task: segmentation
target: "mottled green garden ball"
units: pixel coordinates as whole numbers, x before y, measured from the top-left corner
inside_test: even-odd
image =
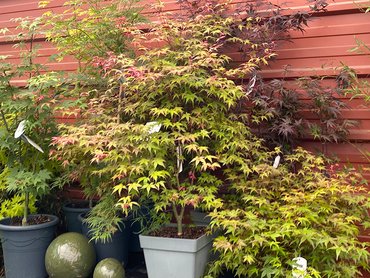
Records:
[[[47,272],[51,278],[75,278],[79,277],[84,278],[89,277],[93,270],[96,260],[96,254],[93,246],[85,236],[81,234],[73,232],[65,233],[59,236],[51,242],[46,252],[45,259],[45,264]]]
[[[96,266],[93,274],[93,278],[125,278],[125,271],[121,263],[117,260],[113,258],[106,258],[99,262]]]

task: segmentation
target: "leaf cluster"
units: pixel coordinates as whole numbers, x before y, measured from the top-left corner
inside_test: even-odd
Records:
[[[211,226],[214,231],[220,230],[222,234],[215,239],[214,248],[220,256],[210,265],[209,277],[215,277],[225,269],[231,270],[238,277],[292,277],[293,258],[301,256],[307,259],[311,272],[304,277],[354,277],[359,274],[358,266],[368,269],[369,254],[367,250],[369,243],[363,243],[357,238],[361,229],[369,225],[368,211],[370,198],[365,188],[361,186],[360,177],[352,170],[341,171],[329,176],[325,172],[326,166],[323,159],[299,148],[290,155],[285,156],[285,162],[276,169],[268,165],[256,168],[248,180],[234,180],[231,185],[235,193],[226,200],[222,208],[211,213]]]
[[[106,78],[107,89],[98,88],[88,92],[88,103],[77,126],[60,125],[61,135],[54,138],[52,157],[63,163],[71,179],[80,180],[90,196],[98,195],[101,201],[91,213],[88,220],[95,239],[108,239],[118,224],[118,209],[126,215],[143,202],[153,202],[155,223],[170,219],[173,214],[181,234],[185,207],[201,208],[210,211],[212,229],[223,233],[215,239],[214,248],[220,256],[210,267],[208,277],[215,277],[224,270],[230,270],[239,277],[290,277],[294,257],[302,256],[308,259],[310,277],[354,277],[358,272],[358,265],[366,268],[369,257],[366,243],[358,242],[359,224],[368,227],[369,195],[359,185],[357,177],[348,171],[327,176],[325,160],[300,149],[284,157],[284,163],[276,168],[272,167],[272,159],[283,150],[279,148],[267,149],[264,141],[255,136],[249,124],[254,122],[261,130],[265,121],[269,126],[269,132],[277,134],[289,145],[289,136],[301,134],[302,121],[296,114],[301,107],[297,93],[275,81],[262,87],[256,72],[275,57],[276,39],[286,36],[288,30],[303,28],[307,23],[308,14],[286,15],[279,9],[268,9],[265,15],[257,12],[261,5],[251,3],[237,11],[240,16],[229,10],[227,4],[213,1],[180,1],[184,7],[188,6],[188,18],[165,16],[158,5],[159,23],[145,33],[130,33],[132,44],[137,47],[137,58],[126,51],[108,54],[107,58],[99,61],[100,73]],[[320,125],[312,129],[316,137],[337,142],[348,126],[340,118],[341,103],[314,80],[301,80],[303,86],[313,99],[313,108],[321,117]],[[245,61],[237,65],[224,52],[229,48],[237,48]],[[246,102],[251,100],[257,109],[245,111]],[[324,1],[319,1],[312,7],[318,11],[325,7]],[[161,126],[158,132],[152,132],[148,123],[154,123]],[[338,88],[343,88],[343,78],[339,80]]]
[[[344,96],[349,89],[355,87],[357,83],[356,78],[348,68],[343,68],[337,76],[335,80],[331,77],[314,78],[308,77],[298,79],[293,86],[282,80],[275,79],[270,81],[265,81],[258,77],[254,89],[251,93],[252,104],[247,108],[251,116],[250,124],[258,130],[258,134],[267,140],[273,146],[282,146],[285,151],[289,151],[297,144],[297,140],[309,136],[322,142],[333,142],[337,143],[346,140],[349,133],[349,129],[358,124],[356,121],[344,119],[342,115],[343,109],[348,109],[347,105],[339,98]],[[308,119],[301,111],[309,111],[316,120]],[[336,85],[323,86],[324,80],[330,80],[335,81]]]
[[[71,56],[79,61],[79,71],[83,72],[89,70],[91,75],[91,68],[92,64],[97,57],[106,57],[110,53],[119,53],[133,51],[127,48],[131,38],[122,34],[125,32],[134,32],[133,26],[139,22],[144,20],[140,13],[141,9],[137,0],[128,1],[124,0],[118,0],[107,3],[103,3],[97,0],[73,0],[64,2],[63,6],[64,8],[63,12],[56,13],[51,10],[43,14],[42,20],[45,25],[46,35],[47,39],[53,43],[58,49],[57,57],[53,57],[59,61],[66,57]],[[43,3],[46,7],[50,3]]]
[[[14,20],[18,23],[17,33],[14,37],[15,42],[14,47],[20,48],[21,63],[17,65],[6,62],[7,57],[1,57],[0,72],[0,162],[2,181],[2,189],[7,191],[3,197],[10,200],[2,200],[4,215],[14,216],[20,204],[27,206],[29,200],[33,209],[36,196],[41,196],[47,194],[49,190],[49,182],[53,172],[57,174],[58,166],[47,158],[51,136],[56,135],[57,125],[54,115],[54,110],[57,100],[52,91],[58,81],[53,73],[41,75],[40,71],[43,67],[35,62],[38,52],[38,47],[35,41],[35,37],[40,34],[40,21],[36,19],[23,18]],[[30,145],[25,137],[15,138],[14,134],[19,124],[22,120],[26,121],[24,134],[42,148],[44,155]],[[19,86],[16,81],[24,82],[23,86]],[[14,205],[14,213],[10,208],[10,204]],[[9,213],[5,211],[9,208]]]

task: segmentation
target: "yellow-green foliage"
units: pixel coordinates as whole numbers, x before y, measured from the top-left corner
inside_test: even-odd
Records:
[[[24,207],[24,196],[19,195],[17,194],[13,196],[8,196],[6,182],[7,176],[9,171],[6,167],[0,174],[0,200],[1,204],[0,209],[0,219],[8,217],[22,216]],[[36,200],[32,195],[30,198],[29,208],[31,213],[36,212],[35,204]]]
[[[1,200],[0,214],[0,218],[13,217],[19,216],[19,217],[23,216],[24,204],[24,196],[16,195],[9,199],[3,200]],[[30,213],[35,213],[36,211],[35,203],[36,201],[33,195],[30,199],[29,203],[29,207]]]
[[[218,260],[211,265],[209,277],[216,277],[221,269],[230,269],[239,277],[291,277],[292,259],[299,256],[306,258],[310,267],[308,277],[331,277],[352,278],[359,274],[358,266],[368,268],[369,256],[367,248],[370,244],[359,242],[358,237],[361,227],[369,227],[368,209],[370,208],[370,198],[366,190],[362,185],[362,177],[352,170],[334,171],[326,166],[323,159],[302,149],[297,149],[294,153],[285,157],[285,162],[276,169],[269,165],[254,168],[254,173],[246,179],[235,179],[231,181],[235,194],[229,199],[225,200],[223,208],[211,213],[213,229],[224,231],[222,235],[215,239],[214,247],[220,254]]]
[[[358,223],[368,226],[367,210],[370,205],[367,194],[354,194],[364,189],[351,185],[358,182],[357,177],[345,172],[327,175],[324,160],[300,149],[284,158],[284,162],[276,169],[272,167],[273,158],[281,149],[270,150],[264,147],[264,141],[256,137],[248,124],[249,115],[242,109],[246,101],[251,100],[250,92],[255,88],[252,82],[245,86],[234,81],[239,77],[253,78],[253,73],[273,58],[275,41],[263,42],[265,38],[275,37],[289,29],[301,29],[307,20],[306,15],[298,14],[296,18],[278,15],[266,21],[253,12],[252,6],[248,10],[250,17],[243,19],[237,16],[229,16],[226,3],[215,5],[216,1],[180,1],[195,6],[200,3],[208,3],[198,8],[203,11],[185,21],[162,18],[162,22],[141,37],[131,33],[136,46],[141,46],[138,57],[112,54],[100,64],[102,72],[109,80],[109,90],[97,90],[87,93],[91,98],[78,126],[61,126],[62,136],[53,137],[53,157],[64,164],[72,178],[96,177],[99,181],[92,193],[102,196],[100,204],[94,208],[89,219],[96,238],[109,231],[109,224],[115,217],[115,209],[120,208],[125,214],[148,198],[153,204],[156,221],[171,208],[178,225],[178,234],[182,233],[182,222],[186,206],[213,210],[211,224],[214,230],[224,231],[215,241],[214,247],[219,253],[219,259],[212,264],[208,277],[215,278],[224,269],[232,270],[238,277],[287,277],[291,275],[292,259],[300,255],[308,259],[310,267],[310,275],[316,277],[355,277],[358,266],[367,266],[369,256],[365,244],[358,241]],[[237,46],[244,55],[245,62],[236,67],[223,50]],[[146,124],[152,122],[161,124],[160,130],[152,134]],[[221,192],[229,185],[227,198],[221,199]],[[148,42],[159,47],[148,48]]]

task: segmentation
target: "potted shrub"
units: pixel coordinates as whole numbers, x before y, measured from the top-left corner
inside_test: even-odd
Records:
[[[66,56],[73,56],[78,62],[77,72],[68,75],[69,93],[75,98],[73,109],[65,109],[61,112],[67,115],[74,111],[78,111],[78,116],[73,125],[60,125],[61,136],[53,138],[54,148],[51,152],[51,157],[63,165],[65,178],[69,181],[78,184],[89,203],[89,207],[84,209],[85,213],[77,213],[81,209],[70,208],[76,204],[67,203],[64,207],[65,214],[74,216],[66,220],[68,229],[77,229],[92,240],[99,260],[109,257],[114,257],[126,266],[128,261],[129,225],[124,223],[129,220],[116,210],[106,189],[110,182],[106,175],[97,174],[104,166],[100,158],[99,149],[92,155],[85,151],[89,142],[79,136],[80,132],[90,125],[94,125],[96,116],[91,110],[90,102],[100,97],[100,92],[106,90],[108,81],[105,74],[105,69],[95,66],[111,55],[117,55],[122,52],[128,52],[132,55],[133,51],[127,47],[130,43],[131,39],[130,33],[138,33],[137,24],[143,21],[137,1],[115,0],[105,4],[98,0],[76,0],[72,4],[69,0],[65,2],[66,11],[62,13],[46,12],[43,17],[45,23],[48,28],[46,33],[47,37],[59,50],[58,58],[62,59]],[[70,227],[71,222],[77,225]],[[99,237],[94,236],[99,231]],[[70,32],[71,28],[77,32]],[[85,20],[80,20],[82,16]]]
[[[115,203],[126,214],[145,200],[153,203],[153,223],[148,232],[140,237],[150,277],[200,277],[203,273],[212,237],[207,235],[204,227],[186,228],[183,223],[186,206],[210,211],[222,207],[221,193],[228,180],[245,179],[260,165],[265,165],[279,150],[270,151],[262,146],[263,142],[255,137],[247,125],[249,118],[242,108],[254,85],[252,81],[243,86],[236,83],[236,78],[248,78],[255,81],[255,71],[274,57],[275,38],[291,28],[299,29],[306,19],[304,13],[294,17],[282,17],[289,27],[275,26],[267,35],[268,25],[256,12],[256,5],[247,6],[248,18],[230,12],[227,4],[221,4],[214,1],[181,1],[183,5],[189,7],[187,18],[174,19],[159,13],[161,21],[145,35],[130,33],[139,56],[134,58],[124,54],[111,54],[107,59],[100,59],[97,64],[108,79],[109,90],[95,92],[84,115],[85,122],[77,127],[62,126],[63,136],[55,139],[56,157],[79,147],[82,152],[96,168],[93,173],[102,180],[97,190],[101,195],[101,203],[107,195],[115,199]],[[245,61],[232,69],[229,57],[221,53],[228,47],[238,47],[245,56]],[[99,226],[116,218],[95,219],[95,236],[105,235]],[[176,246],[182,245],[180,252],[162,257],[158,256]],[[173,218],[176,225],[172,227],[165,226]],[[205,259],[200,259],[197,251],[205,255]],[[256,27],[261,33],[254,37]],[[146,248],[152,242],[158,250],[153,247]],[[198,262],[196,267],[190,262]],[[270,22],[281,22],[275,19]]]
[[[113,55],[102,64],[110,80],[110,89],[90,101],[90,109],[84,117],[90,121],[76,128],[64,127],[63,135],[55,141],[57,155],[62,155],[68,148],[79,147],[92,163],[99,165],[93,173],[104,179],[98,189],[115,197],[117,205],[127,214],[136,206],[148,199],[153,202],[154,222],[148,232],[140,236],[148,271],[150,277],[199,277],[203,274],[211,246],[212,236],[207,234],[205,227],[185,227],[183,223],[185,208],[190,207],[212,210],[222,205],[219,193],[231,168],[236,168],[246,176],[251,170],[252,165],[258,165],[271,156],[246,125],[246,115],[237,108],[247,97],[243,86],[238,85],[230,78],[247,70],[253,71],[259,64],[254,56],[239,68],[229,70],[225,68],[230,58],[220,53],[220,48],[233,41],[235,24],[233,17],[224,16],[226,5],[214,5],[203,11],[204,16],[196,16],[185,22],[165,19],[147,36],[168,44],[152,49],[142,49],[144,53],[134,60],[127,55]],[[267,49],[259,61],[267,60],[273,56]],[[176,223],[174,227],[164,225],[173,217]],[[136,36],[135,45],[149,41],[146,36],[141,42]],[[96,222],[97,226],[110,218]]]
[[[88,213],[83,213],[78,216],[82,224],[82,233],[93,242],[96,253],[98,262],[108,258],[114,258],[122,264],[122,266],[127,267],[129,256],[130,232],[130,219],[122,215],[119,208],[111,209],[115,207],[115,199],[109,196],[105,196],[104,202],[98,202],[96,206]],[[112,219],[118,220],[112,224]],[[111,219],[107,221],[103,219]]]
[[[69,183],[77,184],[79,189],[81,192],[84,199],[79,200],[79,199],[69,200],[62,206],[66,230],[72,232],[82,232],[82,224],[79,215],[88,213],[93,207],[98,200],[99,197],[96,192],[101,179],[92,173],[96,170],[95,165],[90,163],[89,159],[87,159],[79,148],[73,148],[73,151],[70,150],[64,153],[63,157],[57,156],[55,160],[60,160],[63,158],[63,176],[66,181],[66,185]],[[53,146],[58,137],[54,137],[52,144]],[[53,149],[50,154],[54,158],[54,150]]]
[[[369,253],[369,243],[359,241],[360,230],[369,226],[368,208],[370,207],[368,190],[363,186],[364,180],[353,168],[341,169],[333,165],[329,165],[323,158],[299,148],[284,157],[284,161],[276,169],[270,164],[254,168],[253,174],[244,180],[235,180],[231,183],[234,194],[232,199],[225,200],[222,208],[211,213],[213,229],[223,231],[215,240],[214,248],[220,256],[211,264],[207,277],[218,277],[225,269],[231,272],[237,277],[261,277],[265,276],[292,277],[293,259],[299,257],[305,257],[308,267],[305,277],[355,277],[360,274],[360,268],[368,269]]]
[[[104,4],[99,0],[78,0],[73,2],[67,1],[62,5],[66,8],[61,13],[50,10],[44,13],[42,17],[42,23],[46,26],[45,33],[47,40],[54,44],[59,52],[55,55],[59,61],[71,56],[79,62],[76,72],[64,75],[60,81],[69,85],[66,92],[70,97],[70,105],[59,111],[66,116],[77,116],[76,122],[81,124],[81,115],[86,108],[86,100],[100,90],[106,89],[107,80],[103,74],[93,65],[109,55],[107,53],[115,54],[128,51],[127,46],[131,38],[125,35],[122,29],[132,30],[137,23],[143,21],[143,17],[139,13],[141,9],[138,5],[134,5],[139,0],[114,0]],[[90,160],[85,158],[78,148],[69,153],[65,153],[61,162],[65,167],[64,172],[66,180],[66,185],[72,183],[81,189],[83,197],[89,201],[75,200],[68,200],[63,207],[64,218],[67,230],[81,232],[81,224],[77,215],[90,211],[93,205],[93,199],[99,195],[98,189],[99,178],[92,174],[95,166],[90,164]],[[44,8],[51,4],[45,1],[39,4]]]
[[[86,145],[90,145],[89,139],[81,135],[89,125],[86,124],[74,126],[60,125],[61,136],[57,136],[52,139],[52,148],[51,157],[55,160],[65,161],[64,165],[64,174],[66,178],[72,181],[77,181],[89,201],[85,203],[89,204],[85,212],[76,213],[79,209],[73,209],[73,219],[68,219],[76,224],[73,226],[79,232],[85,235],[92,240],[97,256],[97,261],[111,257],[116,259],[124,265],[128,264],[128,251],[129,237],[127,220],[115,205],[115,202],[110,194],[105,189],[110,182],[108,176],[96,174],[104,165],[98,161],[94,161],[94,156],[85,151]],[[69,208],[64,208],[64,210],[72,210]],[[91,150],[94,152],[99,150]]]
[[[53,113],[53,106],[56,102],[56,98],[50,90],[55,84],[55,77],[52,73],[48,75],[40,75],[41,66],[33,61],[36,54],[34,38],[38,32],[38,19],[32,22],[26,19],[19,20],[19,25],[22,29],[16,38],[20,41],[16,46],[22,49],[28,49],[21,52],[22,63],[18,65],[13,65],[3,61],[8,57],[1,57],[0,106],[0,113],[1,123],[0,130],[1,180],[8,199],[2,202],[2,215],[7,217],[0,221],[0,230],[4,259],[6,277],[47,277],[44,265],[44,258],[47,246],[53,239],[58,221],[56,216],[45,214],[28,214],[35,211],[35,200],[47,194],[52,186],[51,181],[58,169],[56,164],[48,160],[48,152],[51,137],[56,134],[56,124]],[[14,78],[22,78],[27,80],[24,87],[13,86],[11,82]],[[29,44],[30,48],[25,47],[27,41]],[[13,217],[21,213],[22,217]]]

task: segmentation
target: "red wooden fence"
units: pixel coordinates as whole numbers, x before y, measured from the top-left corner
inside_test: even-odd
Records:
[[[370,73],[370,55],[352,52],[348,51],[355,46],[357,38],[370,46],[370,13],[366,14],[360,11],[359,7],[366,5],[369,0],[353,1],[336,0],[328,5],[328,12],[313,18],[305,32],[291,32],[292,41],[281,44],[276,61],[264,69],[264,77],[269,78],[284,78],[289,81],[296,77],[309,76],[329,76],[338,72],[338,68],[344,63],[354,69],[363,78],[370,81],[367,77]],[[370,161],[363,153],[370,150],[370,107],[358,99],[352,100],[343,97],[349,108],[344,110],[343,115],[348,119],[357,120],[360,124],[353,128],[349,137],[352,142],[337,144],[321,144],[308,139],[302,141],[302,145],[312,150],[321,151],[338,156],[342,161],[351,163],[355,166],[370,166]],[[64,0],[55,0],[45,9],[38,8],[38,1],[32,0],[1,0],[0,5],[0,28],[8,28],[11,33],[15,33],[16,22],[10,20],[19,17],[36,17],[50,9],[56,12],[61,11]],[[51,70],[73,71],[76,67],[76,61],[68,57],[61,62],[49,62],[49,56],[57,52],[51,43],[40,40],[41,47],[38,62],[43,63]],[[10,55],[8,62],[19,63],[19,50],[13,48],[8,35],[0,35],[0,55]],[[289,3],[289,8],[295,10],[307,10],[306,0],[296,0]],[[167,0],[165,9],[172,12],[179,8],[176,2]],[[237,62],[243,60],[239,53],[230,53],[231,57]],[[315,120],[317,116],[307,113],[307,118]],[[273,0],[277,4],[283,5],[285,1]],[[16,80],[15,83],[24,84],[24,80]],[[370,172],[367,176],[370,180]]]
[[[369,0],[353,1],[336,0],[329,5],[327,12],[313,18],[305,32],[292,32],[292,41],[281,44],[276,61],[264,69],[265,78],[284,78],[289,81],[296,77],[309,76],[329,76],[337,73],[342,62],[354,69],[362,78],[366,79],[370,73],[370,55],[348,51],[355,46],[357,38],[370,46],[370,13],[365,14],[358,8],[367,4]],[[349,137],[352,142],[339,144],[323,144],[315,142],[309,139],[303,140],[302,145],[312,150],[322,151],[338,156],[342,161],[351,163],[355,166],[370,166],[370,161],[363,153],[370,150],[370,107],[359,99],[352,100],[348,98],[342,98],[349,106],[342,112],[345,118],[358,121],[359,125],[353,128]],[[32,0],[1,0],[0,5],[0,28],[8,28],[12,34],[17,24],[11,18],[24,17],[36,17],[48,10],[61,11],[64,0],[55,0],[45,9],[38,8],[38,1]],[[51,62],[48,58],[57,51],[50,42],[40,41],[41,48],[38,62],[44,63],[51,70],[73,71],[76,67],[76,61],[71,58],[67,58],[60,62]],[[19,50],[13,48],[8,35],[0,35],[0,55],[9,55],[9,62],[19,63]],[[289,3],[289,9],[300,10],[307,9],[306,0],[296,0]],[[165,8],[169,11],[175,11],[178,7],[175,1],[166,0]],[[237,53],[230,53],[236,62],[241,61],[242,57]],[[317,119],[315,115],[308,113],[306,118]],[[284,4],[282,0],[273,0],[277,4]],[[15,83],[24,84],[24,80],[16,80]],[[370,172],[366,176],[370,179]]]
[[[309,26],[303,34],[299,32],[292,32],[292,42],[286,42],[279,48],[277,60],[264,70],[264,77],[269,78],[284,78],[288,80],[297,77],[316,75],[317,76],[332,75],[337,72],[342,62],[353,68],[361,77],[366,78],[370,73],[370,55],[356,53],[348,51],[356,45],[356,38],[370,45],[370,13],[366,14],[359,10],[359,7],[363,7],[370,2],[366,0],[354,1],[336,0],[331,2],[326,13],[319,16],[314,17]],[[338,145],[326,145],[325,150],[330,154],[336,154],[342,161],[352,163],[356,165],[370,165],[369,160],[363,155],[363,151],[370,151],[370,107],[359,100],[349,100],[349,98],[342,98],[350,107],[342,112],[346,118],[359,121],[359,125],[351,130],[350,138],[351,142]],[[8,28],[12,34],[17,24],[10,19],[20,17],[36,17],[50,9],[56,12],[61,11],[64,0],[53,0],[49,6],[43,9],[38,8],[38,0],[1,0],[0,5],[0,28]],[[48,42],[40,41],[41,48],[38,62],[44,63],[51,70],[73,71],[76,67],[76,61],[67,58],[60,62],[52,62],[47,59],[55,52],[55,48]],[[13,48],[8,35],[0,35],[0,55],[10,55],[9,61],[17,63],[20,59],[18,50]],[[271,2],[285,6],[285,1],[291,10],[307,10],[306,0],[287,1],[283,0],[275,0]],[[318,150],[324,150],[322,144],[313,142],[309,139],[302,142],[305,147]],[[166,0],[165,10],[175,11],[179,8],[175,0]],[[237,53],[229,53],[237,61],[241,61],[242,57]],[[307,114],[308,118],[315,119],[315,115]],[[16,80],[20,85],[25,83],[21,80]],[[235,4],[246,0],[235,0]],[[146,4],[154,1],[145,0]]]

